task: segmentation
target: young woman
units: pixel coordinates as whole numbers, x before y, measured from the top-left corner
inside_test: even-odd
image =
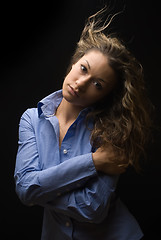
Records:
[[[143,235],[139,225],[121,201],[114,195],[119,175],[124,172],[127,166],[131,165],[138,170],[140,165],[139,156],[143,151],[146,140],[147,142],[150,123],[150,119],[148,111],[148,100],[145,93],[142,68],[137,61],[117,38],[104,34],[108,25],[100,25],[101,16],[105,10],[101,11],[90,17],[83,31],[65,78],[62,89],[48,96],[38,103],[38,107],[27,110],[21,117],[19,131],[19,143],[15,171],[16,191],[22,202],[28,205],[40,205],[44,207],[44,215],[42,235],[42,240],[63,240],[67,239],[82,240],[114,240],[139,240]]]

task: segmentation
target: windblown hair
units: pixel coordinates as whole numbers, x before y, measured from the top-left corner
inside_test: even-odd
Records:
[[[127,160],[126,164],[134,166],[135,170],[140,170],[140,155],[144,152],[144,148],[149,136],[151,124],[150,112],[149,111],[151,105],[146,92],[144,81],[143,69],[141,65],[118,38],[106,33],[107,29],[113,18],[116,14],[102,24],[102,17],[107,9],[103,9],[91,16],[90,16],[82,32],[79,42],[77,43],[77,47],[71,61],[68,71],[71,69],[72,64],[76,63],[81,58],[90,50],[97,50],[107,56],[108,62],[117,75],[118,83],[114,90],[103,101],[96,104],[94,110],[87,117],[94,120],[94,127],[91,133],[91,142],[96,147],[111,145],[115,147],[118,154],[125,153]]]

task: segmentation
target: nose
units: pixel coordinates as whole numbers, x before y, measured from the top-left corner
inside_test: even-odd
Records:
[[[90,76],[82,76],[84,77],[79,77],[81,78],[77,79],[75,83],[77,88],[81,91],[85,91],[86,90],[88,85],[89,85],[90,81]]]

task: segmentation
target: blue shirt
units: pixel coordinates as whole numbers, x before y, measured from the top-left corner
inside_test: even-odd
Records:
[[[92,147],[90,143],[90,130],[87,128],[85,120],[86,115],[90,109],[83,109],[75,121],[68,130],[59,149],[59,123],[57,118],[54,114],[62,99],[62,91],[60,90],[48,96],[38,103],[38,108],[28,109],[21,117],[19,129],[19,145],[16,162],[15,172],[16,192],[23,203],[29,205],[40,205],[44,207],[44,214],[42,234],[41,240],[99,240],[139,240],[143,235],[141,229],[136,221],[122,202],[115,197],[115,191],[118,179],[118,176],[110,176],[96,171],[92,158]]]

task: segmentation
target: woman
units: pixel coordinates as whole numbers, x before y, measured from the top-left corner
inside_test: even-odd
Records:
[[[42,240],[88,239],[117,240],[139,240],[143,235],[138,223],[119,199],[114,195],[119,175],[124,172],[127,166],[132,165],[136,170],[140,170],[139,157],[143,150],[148,137],[150,122],[148,110],[148,102],[146,97],[143,78],[142,67],[118,39],[104,33],[109,24],[100,26],[102,13],[104,15],[104,9],[89,18],[83,31],[65,78],[62,89],[48,96],[38,103],[38,107],[29,109],[22,115],[19,130],[19,146],[16,163],[15,173],[16,191],[22,202],[28,205],[40,205],[44,207],[44,215],[42,235]]]

